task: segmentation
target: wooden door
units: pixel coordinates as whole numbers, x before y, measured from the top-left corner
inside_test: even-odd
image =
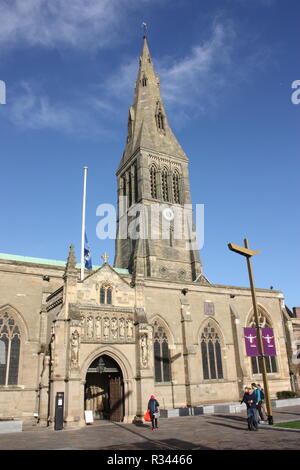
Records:
[[[123,389],[121,380],[120,375],[116,377],[110,377],[109,382],[109,389],[110,411],[110,420],[119,422],[123,420],[123,392],[122,394]]]

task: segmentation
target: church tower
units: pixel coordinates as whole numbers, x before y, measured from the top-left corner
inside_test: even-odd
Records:
[[[127,143],[117,172],[118,186],[118,210],[115,267],[128,269],[136,277],[152,277],[170,280],[195,281],[202,272],[199,250],[189,243],[193,238],[193,227],[187,156],[170,128],[161,95],[159,79],[155,73],[146,37],[144,36],[142,53],[140,57],[138,74],[135,89],[134,103],[129,109]]]

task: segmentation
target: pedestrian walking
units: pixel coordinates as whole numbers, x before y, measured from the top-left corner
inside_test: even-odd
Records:
[[[242,400],[241,403],[245,402],[247,409],[247,417],[248,429],[257,431],[258,429],[258,425],[256,417],[257,409],[256,395],[250,387],[245,388],[245,392]]]
[[[265,399],[264,391],[259,383],[258,385],[257,383],[257,389],[259,390],[260,394],[260,399],[258,403],[258,411],[261,418],[261,423],[264,423],[265,420],[267,420],[267,413],[264,406],[264,397]],[[266,418],[264,416],[265,414]]]
[[[148,403],[148,409],[150,414],[152,425],[152,430],[157,429],[158,429],[158,409],[160,405],[159,404],[157,400],[155,399],[154,395],[151,395],[151,396]]]
[[[248,394],[249,394],[249,388],[248,386],[244,386],[244,394],[242,400],[240,401],[241,405],[244,401],[245,395]]]
[[[264,416],[262,412],[261,406],[262,402],[261,397],[261,391],[258,387],[256,383],[252,383],[251,386],[254,394],[256,398],[255,397],[257,404],[257,419],[258,423],[264,423]]]

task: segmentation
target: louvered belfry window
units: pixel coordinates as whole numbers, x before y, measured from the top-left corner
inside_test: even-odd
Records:
[[[168,201],[169,197],[168,196],[168,172],[166,168],[163,168],[161,173],[162,187],[162,197],[164,201]]]
[[[17,385],[18,381],[20,346],[20,330],[13,317],[7,313],[0,314],[0,385]]]
[[[173,174],[172,183],[173,181],[173,193],[174,203],[179,204],[180,202],[180,196],[179,179],[179,175],[177,171],[175,170]]]
[[[169,348],[168,339],[164,329],[155,322],[154,327],[154,362],[155,382],[171,382],[171,368],[170,363]]]
[[[155,165],[151,165],[150,170],[150,180],[151,196],[153,199],[157,199],[157,188],[156,173],[156,169]]]
[[[216,328],[213,324],[209,323],[204,327],[201,336],[201,353],[202,359],[203,377],[205,380],[214,379],[223,379],[223,373],[222,358],[220,337]]]
[[[133,196],[132,193],[132,178],[131,171],[129,171],[128,174],[128,193],[129,191],[128,198],[128,202],[130,208],[131,206],[133,201],[132,196]]]

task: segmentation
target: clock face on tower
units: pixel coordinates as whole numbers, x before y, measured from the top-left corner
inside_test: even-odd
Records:
[[[162,212],[162,214],[165,220],[170,221],[172,221],[174,218],[174,213],[172,209],[170,208],[165,208]]]

